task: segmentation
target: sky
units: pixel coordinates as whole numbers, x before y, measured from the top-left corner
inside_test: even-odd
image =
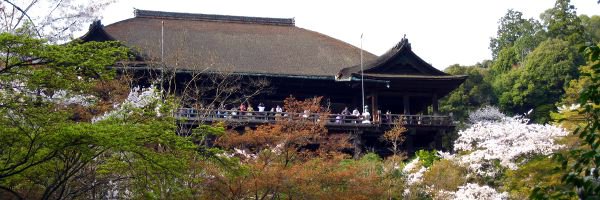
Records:
[[[296,26],[319,32],[359,47],[361,43],[361,34],[363,34],[362,45],[363,49],[376,55],[381,55],[400,41],[405,34],[411,44],[413,51],[423,59],[441,70],[453,64],[472,65],[492,57],[489,48],[490,38],[496,35],[498,20],[510,9],[521,11],[525,17],[539,19],[539,14],[554,6],[554,0],[456,0],[452,1],[442,0],[371,0],[367,1],[339,0],[217,0],[210,1],[199,0],[120,0],[106,8],[103,13],[102,23],[106,25],[132,17],[134,8],[138,9],[177,12],[280,18],[295,18]],[[572,0],[579,14],[600,15],[600,6],[596,0]]]

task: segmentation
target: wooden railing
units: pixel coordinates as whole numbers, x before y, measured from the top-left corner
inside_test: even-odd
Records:
[[[223,121],[247,123],[274,123],[278,120],[310,120],[316,122],[324,119],[327,125],[386,125],[390,126],[399,123],[410,126],[453,126],[452,120],[449,116],[427,115],[413,115],[391,114],[383,114],[377,117],[370,116],[368,120],[362,116],[334,114],[329,114],[323,118],[318,114],[314,113],[299,113],[277,112],[263,111],[265,112],[254,111],[250,112],[246,111],[232,110],[200,110],[189,108],[181,108],[174,114],[177,119],[191,121]]]

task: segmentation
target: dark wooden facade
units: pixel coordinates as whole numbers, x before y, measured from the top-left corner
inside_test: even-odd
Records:
[[[176,82],[183,84],[186,80],[191,80],[194,73],[201,72],[208,74],[225,72],[243,77],[240,81],[256,78],[265,79],[271,84],[270,92],[253,96],[254,107],[261,101],[269,109],[282,103],[283,99],[291,95],[299,99],[322,96],[333,113],[339,113],[344,107],[361,109],[361,87],[364,81],[365,104],[369,106],[369,112],[373,115],[390,111],[395,118],[404,120],[410,131],[405,148],[412,151],[417,147],[440,147],[443,135],[454,128],[451,119],[438,112],[438,100],[462,84],[466,77],[449,75],[433,67],[412,52],[410,43],[404,38],[384,55],[378,57],[365,51],[362,72],[360,64],[360,49],[343,42],[315,32],[296,27],[292,19],[264,18],[178,13],[136,10],[136,17],[103,27],[98,21],[91,25],[88,33],[81,38],[85,41],[98,41],[119,40],[136,52],[139,60],[124,64],[120,69],[134,71],[139,77],[147,76],[149,71],[163,74],[161,66],[169,66]],[[356,140],[362,147],[382,149],[378,137],[393,125],[390,121],[363,124],[358,121],[339,122],[334,114],[329,119],[328,125],[329,131],[346,132],[357,135]],[[192,125],[197,122],[208,122],[217,120],[244,121],[249,125],[274,122],[266,116],[262,118],[255,117],[249,118],[212,115],[195,115],[193,110],[183,108],[177,115],[183,119],[182,123]]]

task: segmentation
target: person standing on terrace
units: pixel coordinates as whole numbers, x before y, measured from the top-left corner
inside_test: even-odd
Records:
[[[239,111],[241,112],[245,112],[247,109],[246,105],[243,103],[241,103],[239,107]]]

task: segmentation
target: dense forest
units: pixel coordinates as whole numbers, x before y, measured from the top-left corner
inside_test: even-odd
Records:
[[[440,111],[452,114],[459,124],[453,138],[450,152],[420,150],[414,155],[408,155],[400,150],[407,128],[397,125],[380,137],[394,154],[384,158],[368,151],[356,158],[344,151],[351,145],[346,135],[328,135],[323,120],[319,123],[300,120],[288,121],[284,120],[240,132],[220,123],[201,125],[185,135],[179,135],[177,121],[172,114],[185,100],[156,87],[138,88],[130,77],[117,74],[114,70],[105,67],[135,57],[132,52],[117,42],[95,42],[65,41],[72,37],[73,27],[80,27],[95,17],[95,12],[111,1],[78,4],[74,1],[52,1],[57,11],[41,18],[30,17],[29,9],[37,4],[37,0],[23,5],[15,1],[1,1],[0,66],[0,199],[527,199],[597,199],[600,194],[600,178],[596,168],[600,163],[600,16],[577,15],[575,7],[567,0],[557,0],[555,6],[540,14],[540,19],[525,19],[520,11],[509,10],[499,19],[497,35],[489,40],[493,59],[471,66],[452,65],[445,69],[448,74],[468,75],[466,82],[440,102]],[[327,113],[321,98],[297,99],[291,97],[285,100],[285,110],[293,112]]]

